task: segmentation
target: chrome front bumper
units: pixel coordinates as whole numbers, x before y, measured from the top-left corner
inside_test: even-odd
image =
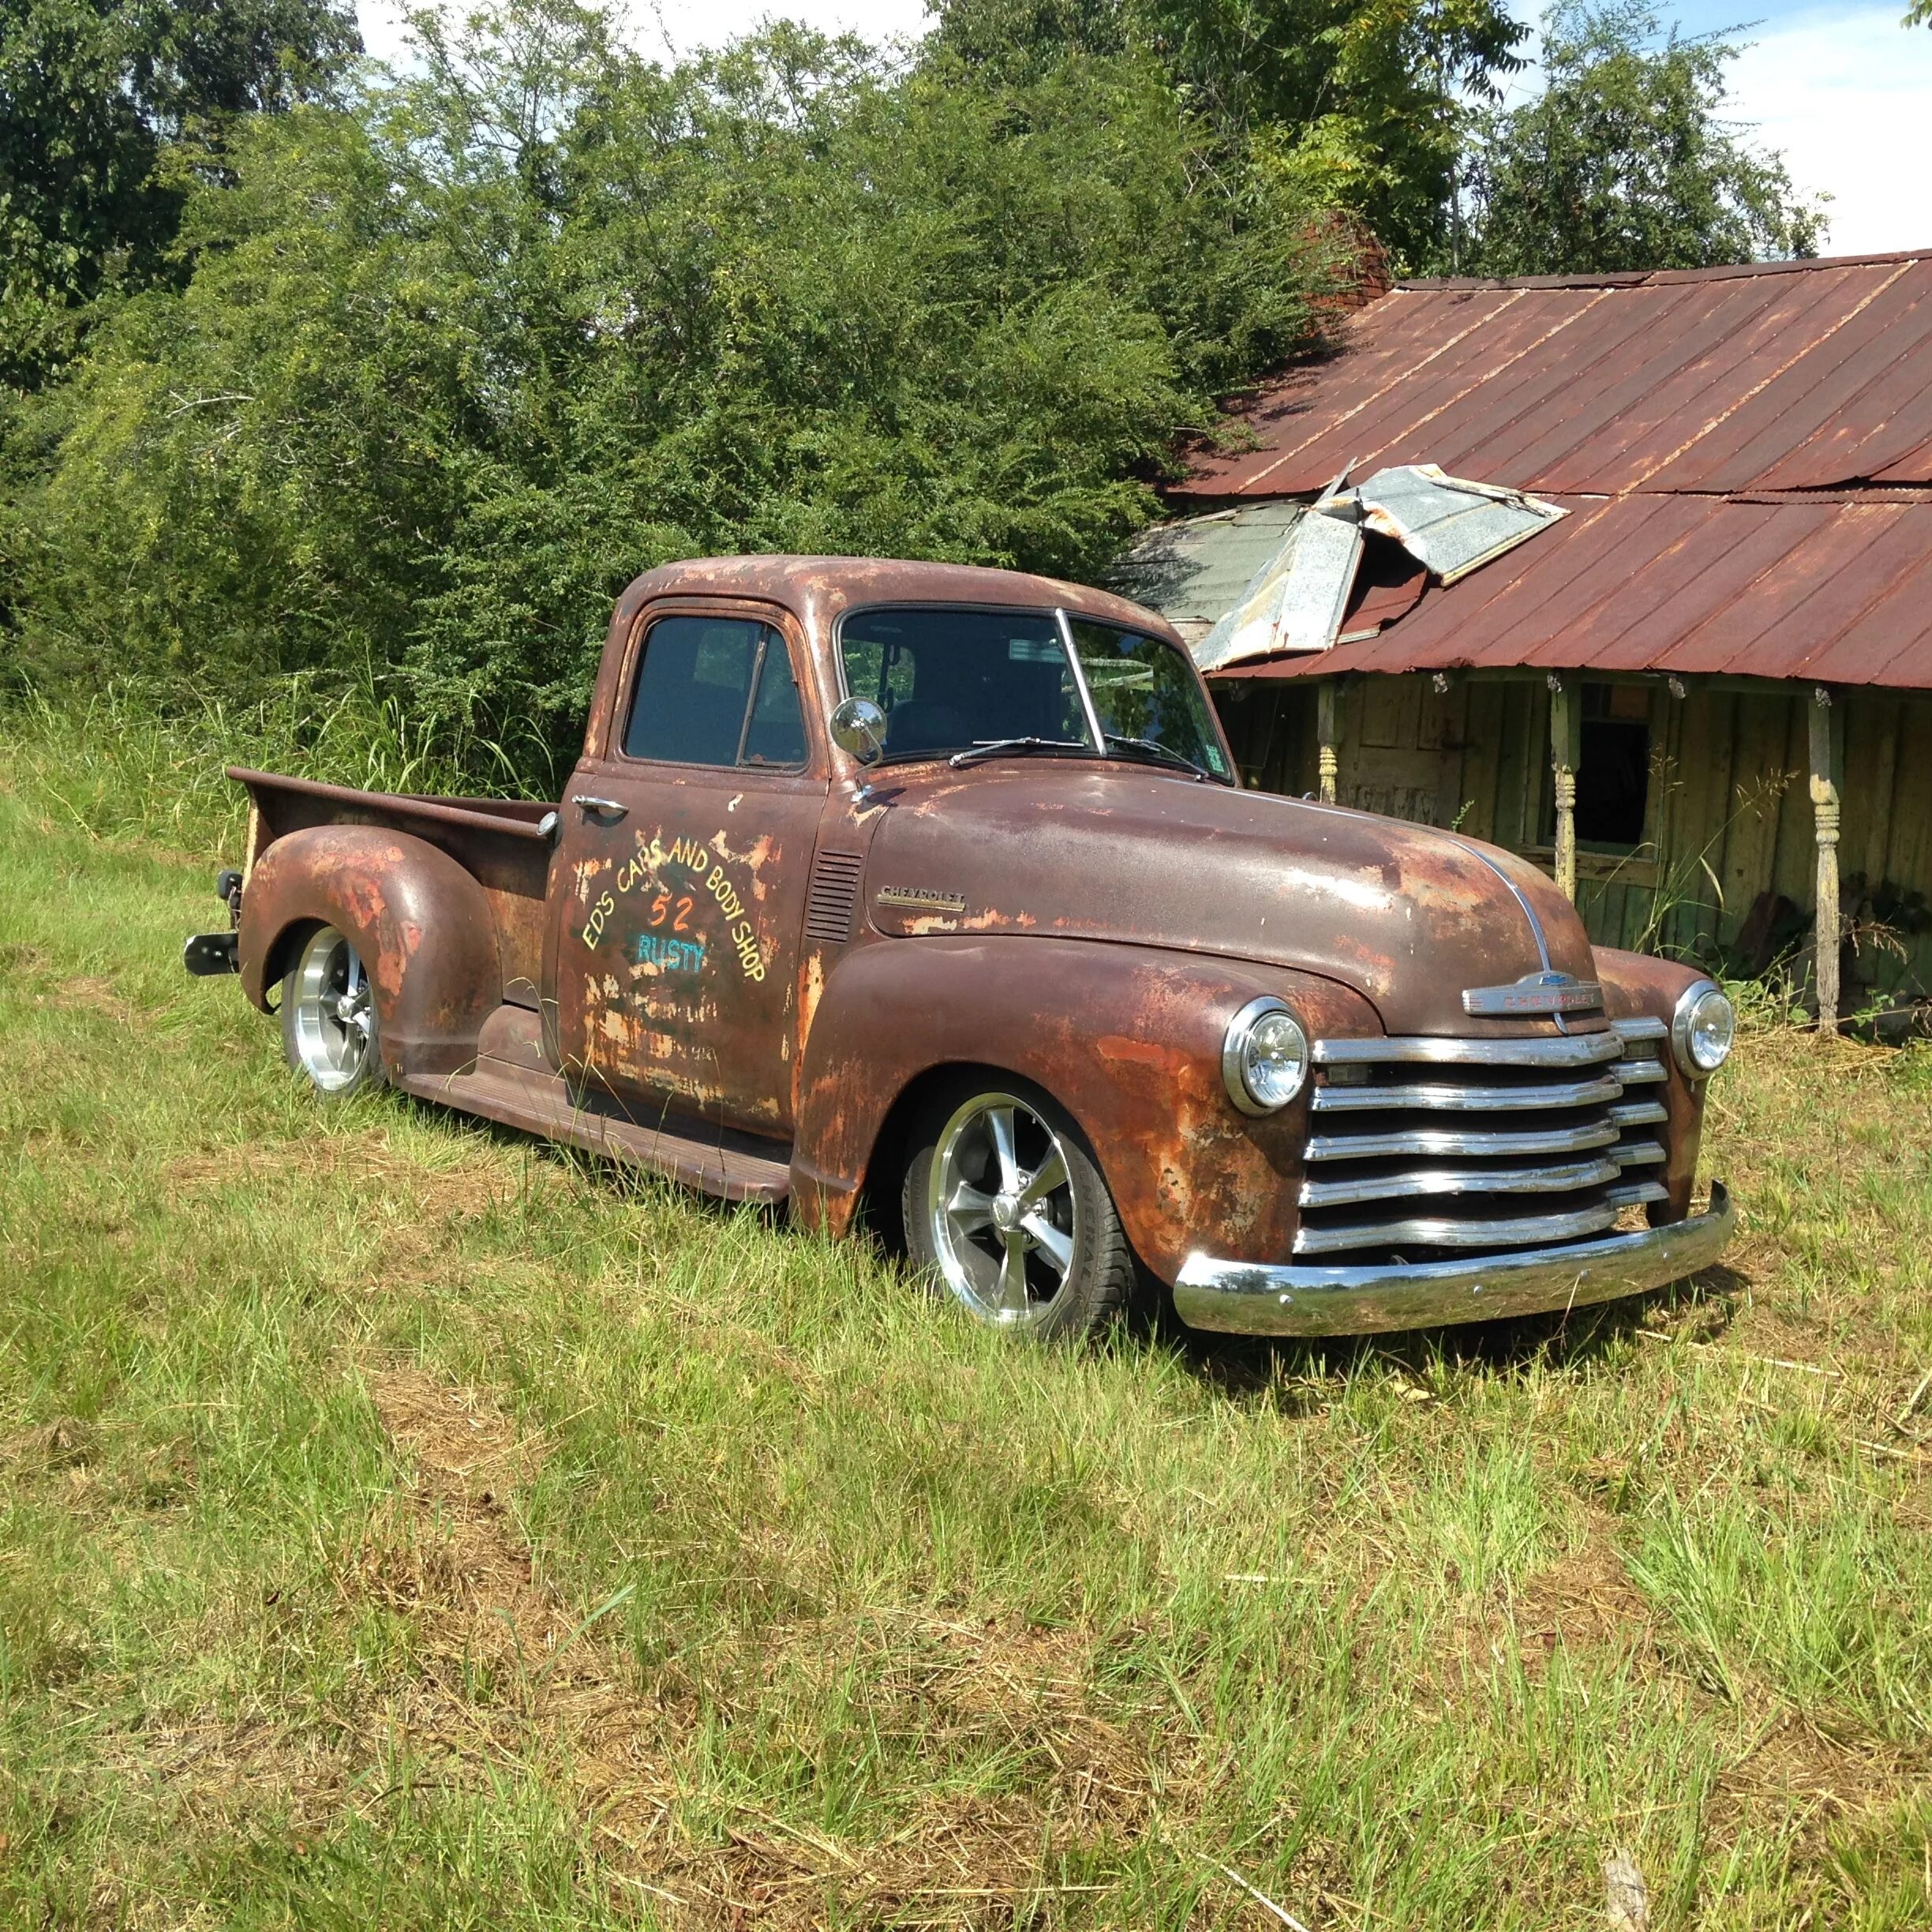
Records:
[[[1241,1262],[1196,1254],[1185,1264],[1174,1290],[1176,1312],[1191,1327],[1216,1331],[1270,1335],[1341,1335],[1421,1328],[1581,1307],[1640,1293],[1692,1274],[1716,1261],[1730,1241],[1737,1218],[1726,1189],[1713,1181],[1708,1210],[1679,1222],[1540,1249],[1477,1259],[1374,1266],[1297,1266]]]

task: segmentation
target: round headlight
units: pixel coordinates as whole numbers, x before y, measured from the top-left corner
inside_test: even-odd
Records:
[[[1671,1037],[1674,1054],[1683,1073],[1694,1080],[1705,1077],[1722,1065],[1730,1054],[1735,1036],[1735,1013],[1731,1002],[1720,988],[1709,980],[1701,980],[1687,987],[1677,1002],[1672,1024]]]
[[[1226,1091],[1237,1108],[1257,1116],[1277,1110],[1294,1098],[1305,1081],[1309,1059],[1309,1043],[1303,1028],[1282,1002],[1264,997],[1246,1005],[1231,1020],[1224,1040],[1222,1068]]]

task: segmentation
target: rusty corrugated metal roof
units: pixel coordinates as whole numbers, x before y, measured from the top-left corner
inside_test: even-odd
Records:
[[[1305,657],[1244,667],[1244,675],[1274,676],[1508,665],[1713,673],[1932,687],[1932,252],[1636,275],[1403,284],[1354,316],[1341,351],[1271,386],[1243,413],[1260,447],[1201,462],[1177,496],[1225,500],[1308,493],[1344,470],[1432,462],[1451,473],[1551,496],[1574,513],[1556,530],[1447,590],[1432,586],[1413,611],[1376,638]]]
[[[1261,446],[1242,455],[1203,459],[1178,495],[1215,497],[1290,495],[1320,489],[1341,471],[1427,462],[1496,485],[1542,492],[1713,492],[1818,487],[1850,482],[1932,484],[1932,250],[1917,255],[1614,277],[1593,283],[1404,283],[1355,315],[1339,353],[1268,386],[1242,414]]]
[[[1575,514],[1536,541],[1447,589],[1432,585],[1409,614],[1368,641],[1247,665],[1223,675],[1274,677],[1511,666],[1735,676],[1932,689],[1932,494],[1915,492],[1908,502],[1848,492],[1825,500],[1740,500],[1664,494],[1602,500],[1557,497]]]

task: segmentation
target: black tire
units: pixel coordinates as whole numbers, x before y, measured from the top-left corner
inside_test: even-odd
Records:
[[[988,1073],[961,1077],[934,1092],[916,1118],[900,1199],[907,1248],[915,1264],[939,1291],[948,1292],[980,1321],[1042,1341],[1072,1341],[1100,1335],[1129,1308],[1138,1277],[1136,1261],[1103,1178],[1077,1127],[1050,1096],[1029,1083]]]
[[[377,1016],[365,972],[354,944],[335,928],[324,925],[306,934],[282,984],[280,1013],[285,1058],[321,1098],[334,1102],[384,1083]]]

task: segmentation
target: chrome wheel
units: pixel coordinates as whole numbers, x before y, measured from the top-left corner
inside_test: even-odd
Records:
[[[284,1028],[291,1059],[324,1093],[342,1093],[373,1076],[380,1065],[376,1056],[377,1020],[368,978],[359,955],[348,938],[331,926],[314,932],[305,944],[284,986]]]
[[[1065,1148],[1055,1130],[1025,1101],[1008,1093],[987,1091],[969,1099],[954,1112],[939,1133],[930,1166],[925,1208],[932,1254],[948,1286],[977,1316],[1000,1326],[1021,1327],[1039,1324],[1052,1313],[1073,1266],[1079,1232],[1078,1209]]]

